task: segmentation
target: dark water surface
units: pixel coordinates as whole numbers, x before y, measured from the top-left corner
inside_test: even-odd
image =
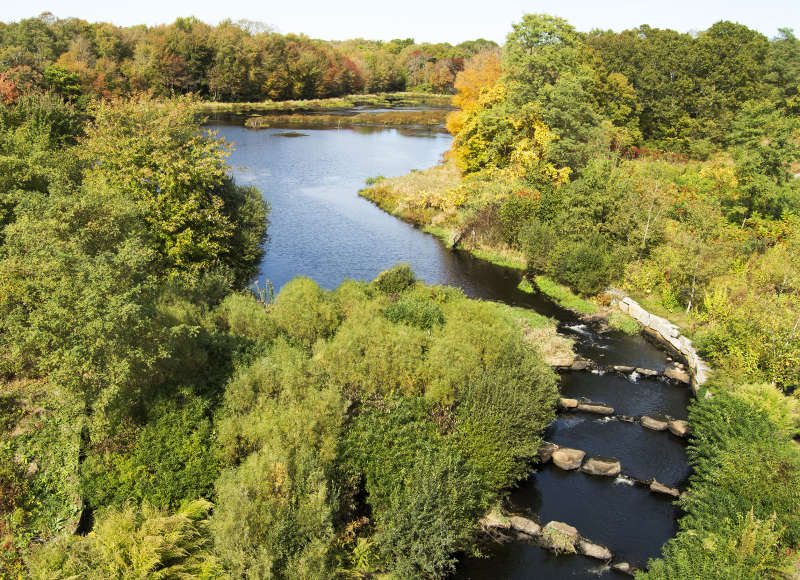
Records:
[[[267,254],[261,265],[259,280],[269,279],[277,290],[297,275],[309,276],[325,288],[334,288],[347,278],[369,280],[399,261],[407,261],[424,282],[461,287],[468,296],[528,307],[559,320],[561,331],[577,339],[576,351],[604,365],[618,364],[663,369],[667,361],[664,353],[641,337],[595,331],[545,298],[518,291],[520,272],[480,261],[465,253],[446,249],[438,240],[385,213],[357,195],[368,177],[399,175],[436,164],[450,144],[449,135],[427,130],[358,128],[354,129],[292,129],[303,136],[280,138],[285,129],[247,130],[237,121],[210,125],[236,146],[229,160],[238,183],[257,185],[272,206]],[[649,558],[659,556],[663,542],[675,533],[676,508],[666,499],[620,481],[545,467],[510,495],[512,507],[546,522],[554,519],[572,524],[586,537],[609,546],[618,562],[620,558],[642,566]],[[548,430],[548,440],[586,450],[588,454],[619,457],[626,473],[642,479],[654,477],[670,485],[682,485],[688,474],[683,442],[666,433],[652,433],[635,424],[597,420],[597,416],[573,414],[560,417]],[[489,543],[483,550],[491,557],[464,559],[456,576],[484,580],[506,578],[592,578],[610,572],[607,566],[580,556],[556,557],[531,543],[511,540],[505,544]],[[685,418],[686,390],[664,382],[640,379],[636,384],[617,374],[570,373],[562,377],[564,395],[609,403],[619,413],[631,415],[659,412]]]

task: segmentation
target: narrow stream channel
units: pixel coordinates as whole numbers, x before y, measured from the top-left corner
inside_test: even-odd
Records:
[[[369,176],[395,176],[434,165],[451,143],[450,136],[434,131],[361,128],[354,130],[292,129],[303,136],[285,137],[282,129],[246,130],[240,117],[214,118],[210,127],[236,146],[229,160],[237,182],[259,186],[271,206],[268,252],[261,266],[259,280],[270,279],[276,290],[298,274],[311,277],[322,286],[331,289],[346,279],[371,279],[400,260],[408,262],[424,282],[461,287],[468,296],[528,307],[559,321],[559,331],[576,338],[576,352],[602,366],[627,365],[662,370],[668,362],[665,353],[640,336],[629,337],[615,332],[600,333],[545,298],[518,291],[519,272],[475,259],[464,252],[447,250],[438,240],[385,213],[356,194]],[[515,510],[546,522],[554,519],[575,526],[583,536],[610,547],[616,558],[640,566],[661,554],[661,545],[675,533],[678,512],[671,500],[619,479],[595,477],[579,472],[564,472],[548,464],[512,492],[509,501]],[[683,487],[689,474],[683,442],[667,432],[650,432],[638,425],[579,413],[561,415],[544,436],[548,441],[585,450],[587,454],[618,457],[625,473],[641,479],[655,478],[671,486]],[[684,419],[689,391],[662,380],[639,379],[612,372],[601,374],[580,371],[562,374],[562,394],[612,405],[618,414],[635,415],[657,412]],[[487,542],[482,548],[487,558],[464,558],[455,576],[477,580],[512,578],[593,578],[601,574],[616,574],[603,564],[581,556],[555,556],[527,541],[511,541],[502,544]]]

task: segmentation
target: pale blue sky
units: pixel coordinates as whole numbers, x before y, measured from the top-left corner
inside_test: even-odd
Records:
[[[206,22],[214,24],[224,19],[245,19],[267,23],[280,33],[304,33],[315,38],[340,39],[359,37],[386,40],[399,37],[412,37],[419,41],[445,41],[454,43],[479,37],[488,38],[502,43],[512,24],[526,13],[544,12],[564,17],[580,30],[596,28],[620,30],[646,23],[658,28],[672,28],[682,31],[701,30],[722,19],[739,22],[773,37],[779,27],[790,27],[800,34],[800,0],[712,0],[662,0],[655,2],[640,0],[563,0],[556,2],[509,0],[470,0],[439,2],[432,0],[396,0],[367,2],[356,0],[160,0],[29,0],[25,1],[3,0],[0,9],[0,20],[9,21],[34,16],[47,10],[59,17],[73,16],[92,21],[110,21],[119,25],[168,23],[180,16],[193,15]]]

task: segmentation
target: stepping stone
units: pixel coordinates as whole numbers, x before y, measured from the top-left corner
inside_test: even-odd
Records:
[[[689,374],[684,370],[677,368],[670,367],[665,370],[664,375],[671,379],[678,381],[685,384],[690,384],[691,378]]]
[[[558,406],[564,409],[573,409],[578,407],[579,403],[578,399],[566,398],[561,397],[558,401]]]
[[[609,549],[603,546],[584,540],[580,540],[578,544],[580,553],[586,556],[600,560],[606,561],[611,560],[613,556]]]
[[[543,529],[542,534],[544,540],[551,549],[561,552],[577,553],[576,545],[581,538],[576,528],[565,523],[556,521],[551,521]]]
[[[636,368],[632,366],[622,365],[614,365],[613,368],[615,371],[627,374],[633,372]]]
[[[654,479],[650,485],[650,490],[656,493],[667,495],[677,498],[681,495],[678,489],[672,488],[660,483]]]
[[[659,371],[651,369],[641,368],[638,367],[634,370],[639,374],[645,376],[656,376],[662,373],[659,372]]]
[[[670,421],[669,418],[663,415],[645,415],[640,418],[641,425],[646,428],[657,431],[663,431],[667,429]]]
[[[560,446],[550,443],[545,443],[539,448],[538,453],[541,463],[544,464],[548,463],[551,459],[553,454]]]
[[[617,476],[621,471],[621,465],[618,459],[595,456],[588,459],[580,469],[584,472],[593,475],[613,477]]]
[[[585,370],[589,365],[588,361],[584,360],[575,360],[570,367],[570,370],[578,371]]]
[[[509,520],[494,510],[492,510],[479,520],[479,524],[484,528],[490,528],[507,530],[511,528],[511,525]]]
[[[614,409],[605,405],[595,404],[581,403],[575,408],[579,411],[598,414],[603,415],[614,415]]]
[[[668,428],[670,432],[679,437],[683,437],[684,438],[688,436],[690,432],[690,428],[687,421],[683,420],[673,420],[669,422]]]
[[[552,462],[558,467],[563,470],[574,470],[579,468],[585,456],[585,451],[562,447],[555,450],[552,454]]]
[[[518,516],[511,516],[508,518],[511,528],[519,532],[521,532],[530,536],[538,536],[541,531],[541,526],[533,520]]]
[[[620,562],[612,565],[612,569],[618,572],[632,576],[636,575],[633,567],[627,562]]]

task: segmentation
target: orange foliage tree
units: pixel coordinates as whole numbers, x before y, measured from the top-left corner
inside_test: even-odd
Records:
[[[453,104],[461,110],[450,113],[447,119],[447,129],[454,135],[460,131],[464,123],[466,111],[477,106],[481,90],[491,87],[495,84],[502,74],[500,59],[500,53],[496,50],[487,50],[476,54],[469,60],[464,69],[457,74],[454,85],[457,92],[453,99]]]

